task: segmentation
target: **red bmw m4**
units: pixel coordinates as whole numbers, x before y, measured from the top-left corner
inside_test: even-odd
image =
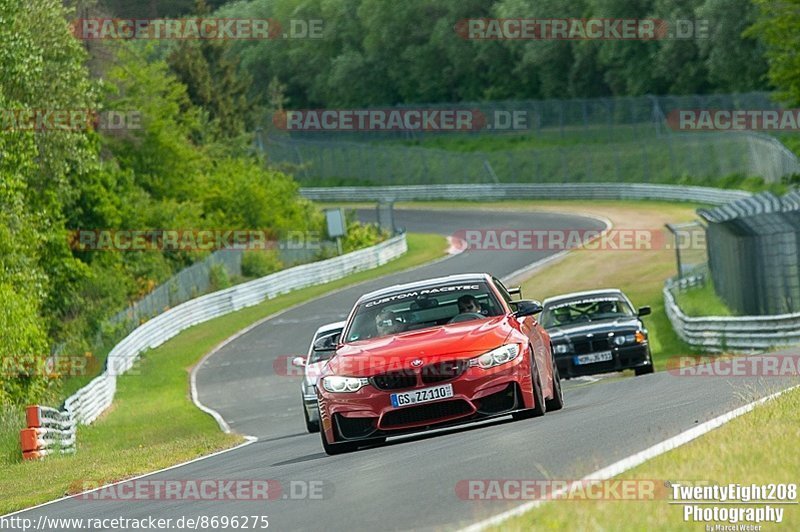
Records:
[[[510,414],[516,419],[534,417],[563,407],[563,400],[558,370],[553,358],[550,337],[533,317],[543,309],[538,301],[511,299],[518,289],[509,290],[498,280],[487,274],[462,274],[394,286],[366,294],[357,301],[340,336],[332,347],[336,350],[317,381],[322,443],[326,453],[334,454],[356,450],[360,446],[383,442],[387,437]]]

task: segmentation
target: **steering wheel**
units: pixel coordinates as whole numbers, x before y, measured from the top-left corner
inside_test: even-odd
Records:
[[[458,314],[451,319],[448,323],[449,324],[457,323],[466,321],[470,321],[476,319],[482,319],[486,317],[482,314],[473,312],[464,313]]]

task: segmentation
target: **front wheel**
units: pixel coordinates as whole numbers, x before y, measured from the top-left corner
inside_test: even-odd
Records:
[[[544,415],[546,411],[546,407],[543,395],[541,382],[533,354],[531,354],[531,367],[534,401],[535,405],[533,408],[519,411],[512,413],[513,419],[518,420],[526,419],[534,417],[539,417]]]
[[[546,400],[546,407],[548,411],[556,411],[562,409],[564,405],[560,374],[554,358],[552,359],[553,375],[552,384],[553,398]]]
[[[651,362],[649,365],[635,368],[635,375],[638,376],[655,373],[654,372],[654,367]]]

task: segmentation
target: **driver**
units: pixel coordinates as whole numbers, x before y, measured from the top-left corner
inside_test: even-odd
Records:
[[[375,320],[376,328],[379,336],[384,336],[398,333],[402,331],[403,326],[401,318],[396,315],[392,310],[383,310],[376,316]]]
[[[470,313],[476,313],[480,314],[482,311],[481,305],[473,295],[468,294],[462,296],[458,298],[457,302],[459,314]]]
[[[564,306],[565,307],[560,307],[553,310],[553,315],[555,319],[558,324],[563,324],[571,320],[571,315],[570,311],[568,307]]]

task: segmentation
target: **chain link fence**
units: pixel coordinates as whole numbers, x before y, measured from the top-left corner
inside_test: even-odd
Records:
[[[774,315],[800,312],[800,192],[794,191],[782,197],[778,197],[770,193],[763,193],[711,209],[699,209],[698,213],[707,224],[707,239],[709,267],[715,290],[734,313],[742,315]]]
[[[795,155],[773,137],[752,132],[686,132],[674,129],[675,121],[667,119],[679,110],[706,109],[779,109],[767,92],[731,95],[637,97],[419,105],[414,109],[446,110],[451,109],[471,110],[491,124],[506,122],[515,113],[524,118],[525,129],[493,128],[457,132],[425,131],[289,131],[273,127],[260,130],[256,146],[266,152],[272,162],[294,165],[296,178],[305,186],[336,185],[394,185],[440,183],[615,182],[673,183],[682,178],[692,178],[709,183],[732,174],[763,177],[767,182],[777,182],[784,176],[800,172],[800,163]],[[407,111],[409,106],[394,108]]]

